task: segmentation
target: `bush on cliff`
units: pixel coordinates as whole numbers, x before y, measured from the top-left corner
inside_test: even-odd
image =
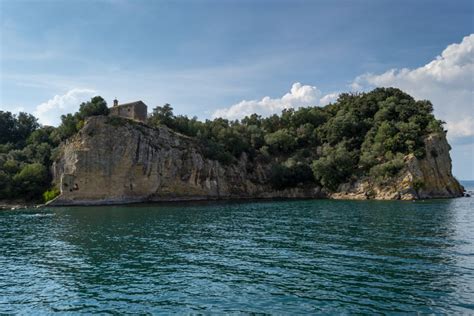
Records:
[[[99,96],[94,96],[90,101],[81,103],[79,106],[79,111],[73,114],[61,115],[61,123],[55,131],[54,134],[54,139],[58,142],[62,141],[74,135],[81,129],[84,124],[85,119],[92,116],[105,115],[109,115],[109,109],[106,102],[103,98]]]

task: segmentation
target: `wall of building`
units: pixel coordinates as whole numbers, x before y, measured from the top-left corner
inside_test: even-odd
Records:
[[[114,116],[118,116],[127,118],[143,122],[145,122],[147,117],[147,107],[145,104],[141,103],[133,103],[135,104],[131,104],[127,105],[127,104],[115,106],[111,108],[110,109],[110,115]]]
[[[134,118],[139,121],[146,122],[147,116],[147,106],[143,104],[139,105],[134,107]]]

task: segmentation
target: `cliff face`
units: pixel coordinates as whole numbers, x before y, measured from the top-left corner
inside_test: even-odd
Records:
[[[385,182],[378,182],[373,179],[366,178],[352,183],[348,183],[340,186],[339,192],[331,194],[330,197],[336,199],[368,199],[389,200],[396,199],[407,200],[433,198],[447,198],[463,196],[464,189],[453,176],[451,171],[452,169],[451,159],[449,155],[450,146],[447,142],[445,134],[431,134],[424,139],[426,155],[423,159],[418,159],[411,154],[405,157],[405,166],[399,173],[397,177]]]
[[[114,121],[107,117],[91,117],[79,133],[62,146],[62,154],[59,160],[54,163],[53,168],[54,181],[60,186],[61,194],[52,204],[58,205],[79,204],[104,204],[146,201],[165,201],[242,198],[312,198],[325,197],[318,187],[303,189],[299,188],[276,191],[266,184],[270,166],[259,164],[252,164],[251,171],[245,155],[241,158],[238,164],[223,167],[219,162],[204,158],[197,143],[193,139],[176,133],[166,128],[152,129],[144,125],[129,121]]]
[[[176,133],[166,128],[153,129],[139,123],[97,116],[89,118],[82,130],[61,147],[61,156],[53,165],[54,180],[60,188],[61,195],[51,203],[55,205],[124,203],[146,201],[162,201],[247,198],[323,198],[327,197],[339,199],[408,199],[462,196],[462,188],[452,175],[449,148],[444,135],[432,135],[426,139],[427,158],[419,160],[412,156],[406,156],[406,166],[392,182],[375,185],[368,179],[363,179],[354,183],[342,185],[337,193],[330,194],[318,187],[298,188],[275,190],[267,184],[271,166],[261,163],[249,162],[244,154],[237,164],[225,166],[216,161],[207,159],[202,155],[199,145],[193,139]]]

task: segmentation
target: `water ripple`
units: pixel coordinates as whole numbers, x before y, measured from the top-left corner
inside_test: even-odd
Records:
[[[206,203],[168,206],[144,205],[113,207],[82,207],[8,211],[0,214],[0,313],[125,313],[274,313],[278,314],[391,313],[474,313],[474,232],[473,198],[410,203],[386,202],[304,201],[247,203]]]

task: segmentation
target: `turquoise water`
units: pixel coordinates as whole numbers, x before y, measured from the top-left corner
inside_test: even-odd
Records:
[[[55,312],[110,313],[201,313],[264,312],[282,314],[408,312],[474,314],[474,198],[461,199],[409,202],[290,201],[239,203],[217,203],[55,208],[0,212],[0,313],[16,313],[34,314]]]

